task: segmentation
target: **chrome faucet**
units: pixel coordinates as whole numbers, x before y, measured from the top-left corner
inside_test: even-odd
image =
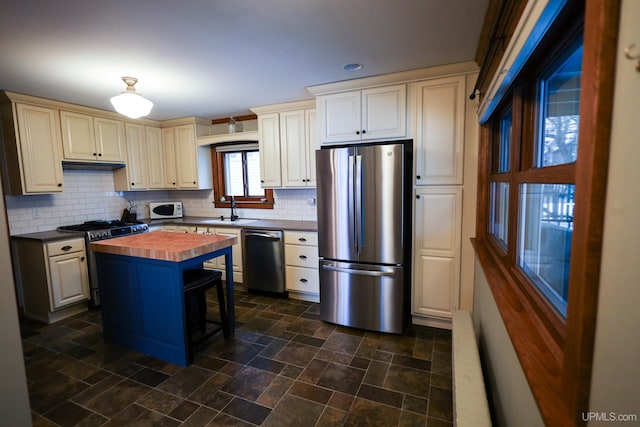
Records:
[[[234,196],[231,196],[231,199],[230,204],[231,210],[230,221],[235,221],[239,219],[239,218],[235,213],[236,205]]]

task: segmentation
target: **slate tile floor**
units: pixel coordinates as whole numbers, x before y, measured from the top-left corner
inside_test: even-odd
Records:
[[[100,310],[93,310],[52,325],[45,325],[25,319],[20,320],[34,426],[333,426],[422,426],[435,427],[452,426],[451,358],[451,331],[412,325],[403,336],[374,333],[327,324],[319,320],[319,304],[236,292],[237,330],[234,338],[224,340],[220,333],[199,347],[193,364],[184,368],[135,352],[105,343],[102,338]],[[210,307],[215,307],[216,301],[209,301]]]

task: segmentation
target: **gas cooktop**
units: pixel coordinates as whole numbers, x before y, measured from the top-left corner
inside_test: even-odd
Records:
[[[128,223],[118,220],[93,220],[78,224],[58,227],[58,231],[86,231],[101,230],[124,227],[134,225],[141,224],[139,223]]]

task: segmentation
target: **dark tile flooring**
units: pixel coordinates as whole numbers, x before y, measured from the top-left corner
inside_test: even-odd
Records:
[[[21,325],[30,399],[34,426],[315,426],[422,426],[435,427],[452,426],[451,358],[451,331],[412,325],[403,336],[375,333],[335,326],[319,321],[319,304],[254,295],[236,292],[236,337],[225,340],[220,333],[199,347],[193,365],[181,367],[135,352],[105,343],[102,336],[100,310],[93,310],[52,325],[46,325],[23,319]]]

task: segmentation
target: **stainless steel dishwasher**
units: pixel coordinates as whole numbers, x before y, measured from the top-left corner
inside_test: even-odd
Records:
[[[248,291],[258,291],[283,294],[285,293],[285,282],[284,251],[283,232],[278,230],[271,230],[249,229],[243,228],[241,232],[243,253],[243,275],[244,283]]]

